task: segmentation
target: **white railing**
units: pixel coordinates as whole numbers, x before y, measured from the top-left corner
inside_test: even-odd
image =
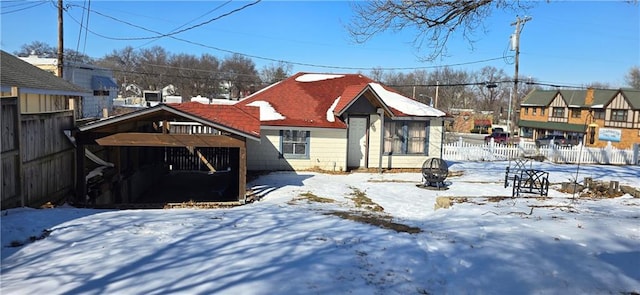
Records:
[[[540,157],[552,162],[559,163],[605,164],[624,165],[640,165],[640,144],[634,144],[632,148],[626,149],[618,149],[613,147],[609,141],[607,146],[602,148],[586,147],[581,144],[569,147],[559,147],[552,144],[548,146],[536,147],[534,143],[521,140],[519,143],[510,145],[498,144],[492,141],[485,144],[474,144],[466,143],[461,138],[456,142],[444,144],[443,149],[443,159],[457,161],[497,161],[511,159],[521,157]]]

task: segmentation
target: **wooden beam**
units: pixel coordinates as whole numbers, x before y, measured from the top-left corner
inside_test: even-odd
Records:
[[[239,189],[238,200],[243,204],[245,203],[246,191],[246,185],[247,163],[247,156],[246,158],[247,151],[246,147],[246,142],[244,142],[245,145],[239,148]]]
[[[228,136],[218,135],[190,134],[172,134],[150,133],[118,133],[101,138],[95,140],[100,146],[136,146],[159,147],[184,147],[188,146],[201,147],[244,147],[245,141]]]

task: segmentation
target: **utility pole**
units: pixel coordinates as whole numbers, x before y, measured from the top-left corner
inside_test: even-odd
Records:
[[[64,57],[63,52],[64,48],[63,35],[63,0],[58,0],[58,40],[57,63],[57,68],[58,76],[62,78],[63,76],[63,67]]]
[[[515,52],[515,68],[514,77],[513,96],[515,96],[515,99],[513,99],[513,103],[517,104],[519,103],[518,88],[519,58],[520,48],[519,46],[520,34],[525,23],[533,18],[529,17],[525,17],[521,19],[518,15],[515,22],[511,23],[512,26],[515,26],[515,31],[511,38],[511,46],[512,46],[511,50]],[[513,122],[510,116],[509,118],[510,124],[513,125]],[[513,108],[515,111],[515,107],[510,104],[509,108]]]

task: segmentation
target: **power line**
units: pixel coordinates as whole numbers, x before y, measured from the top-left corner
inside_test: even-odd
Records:
[[[185,26],[192,22],[193,22],[213,12],[223,7],[232,2],[232,0],[229,0],[225,2],[212,9],[201,15],[195,18],[176,28],[171,31],[171,32],[175,32],[176,30],[180,29]],[[163,37],[157,37],[156,39],[152,40],[149,41],[135,48],[137,48],[143,47],[159,39]]]
[[[21,11],[36,7],[41,5],[44,4],[48,3],[48,1],[44,1],[37,3],[33,5],[27,7],[23,7],[18,9],[16,9],[9,11],[4,11],[1,13],[2,15],[12,13]],[[20,4],[16,4],[16,5],[10,7],[14,7],[19,5]]]
[[[101,13],[97,11],[92,11],[95,13],[108,18],[115,20],[140,29],[158,34],[158,36],[138,37],[130,37],[124,38],[110,37],[101,35],[101,37],[106,38],[112,40],[129,41],[142,40],[148,40],[161,38],[166,37],[170,37],[202,26],[245,9],[251,6],[255,5],[262,0],[257,0],[223,14],[192,26],[169,33],[162,33],[151,30],[138,25],[109,16]],[[79,5],[70,5],[73,6],[79,7]]]
[[[459,66],[482,63],[491,61],[504,59],[505,56],[473,61],[442,65],[414,67],[353,67],[347,66],[325,65],[310,63],[291,61],[243,53],[237,51],[225,49],[173,36],[175,34],[165,34],[107,15],[93,10],[94,13],[121,23],[153,33],[158,34],[155,38],[169,37],[175,40],[202,47],[231,54],[235,54],[255,59],[279,63],[280,62],[294,65],[328,69],[353,70],[368,70],[377,69],[389,71],[402,70],[432,69]],[[110,40],[142,40],[144,39],[126,38],[119,38],[107,36],[96,32],[87,28],[86,30],[95,35]],[[69,16],[82,27],[83,24],[79,22],[70,13]],[[239,9],[234,10],[238,11]],[[219,19],[220,17],[215,18]]]

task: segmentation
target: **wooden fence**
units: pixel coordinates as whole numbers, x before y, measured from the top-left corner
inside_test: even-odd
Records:
[[[610,141],[607,146],[602,148],[588,147],[580,145],[569,147],[558,147],[554,145],[540,147],[536,147],[533,142],[527,142],[523,140],[516,144],[508,145],[498,144],[491,142],[484,144],[473,144],[465,143],[461,140],[443,145],[443,159],[457,161],[498,161],[522,157],[539,157],[557,163],[607,164],[620,165],[640,165],[640,144],[635,144],[631,149],[618,149],[612,146]]]
[[[2,209],[20,206],[38,206],[49,201],[56,201],[70,194],[74,188],[75,150],[65,135],[63,131],[72,129],[74,125],[73,111],[67,111],[32,114],[20,114],[17,98],[2,98],[1,111],[2,117],[1,121],[2,184],[1,205]]]

